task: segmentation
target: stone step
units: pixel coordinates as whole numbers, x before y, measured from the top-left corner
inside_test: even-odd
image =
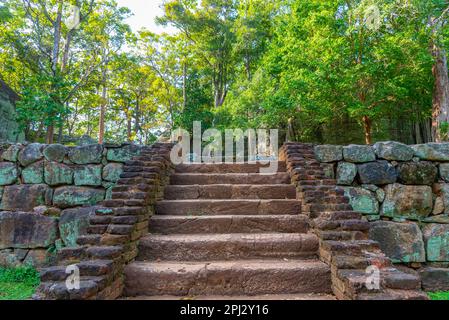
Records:
[[[156,296],[148,296],[126,297],[120,299],[127,300],[153,300],[155,301],[172,300],[205,301],[211,301],[215,300],[226,301],[233,301],[246,300],[255,301],[259,300],[268,301],[296,301],[319,300],[336,300],[336,296],[329,294],[316,294],[310,293],[308,294],[269,294],[250,296],[243,296],[239,295],[231,296],[215,295],[201,296],[172,296],[168,295]]]
[[[276,260],[241,260],[239,261],[195,262],[133,262],[125,267],[125,296],[156,295],[190,296],[195,295],[250,295],[273,294],[313,293],[320,293],[327,294],[331,292],[331,275],[329,267],[320,261],[312,260],[292,260],[288,261]]]
[[[188,234],[239,233],[259,233],[270,232],[293,233],[306,233],[309,229],[309,225],[308,218],[304,215],[228,215],[206,216],[171,216],[155,215],[150,219],[149,229],[151,233],[168,234],[174,234],[178,233]]]
[[[201,185],[212,184],[256,184],[260,185],[273,184],[290,184],[290,177],[288,173],[284,172],[282,173],[268,174],[264,175],[257,173],[231,173],[221,174],[183,173],[176,173],[171,176],[170,179],[172,185],[193,185],[197,184]]]
[[[156,203],[156,213],[162,215],[187,215],[194,216],[217,215],[289,215],[301,214],[301,202],[294,200],[163,200]]]
[[[312,234],[301,234],[274,233],[270,234],[209,234],[203,235],[199,234],[153,235],[148,235],[140,240],[138,260],[143,261],[157,260],[180,261],[199,261],[245,259],[274,258],[286,258],[290,259],[299,258],[316,258],[319,243],[316,235]]]
[[[164,198],[168,200],[187,199],[296,199],[296,189],[294,185],[283,184],[267,185],[249,185],[243,184],[241,185],[225,184],[215,185],[169,185],[165,187]]]
[[[270,166],[267,164],[253,163],[227,163],[215,164],[195,163],[190,164],[180,164],[175,167],[175,172],[180,173],[260,173],[260,168],[267,168]],[[272,164],[272,167],[277,165],[277,172],[286,172],[286,164],[284,161],[280,161],[275,164]]]

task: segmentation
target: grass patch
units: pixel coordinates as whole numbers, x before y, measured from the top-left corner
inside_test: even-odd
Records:
[[[449,300],[449,291],[447,292],[432,292],[428,293],[428,295],[431,300]]]
[[[0,300],[22,300],[30,298],[34,292],[40,281],[39,277],[39,273],[32,267],[4,268],[0,268]]]

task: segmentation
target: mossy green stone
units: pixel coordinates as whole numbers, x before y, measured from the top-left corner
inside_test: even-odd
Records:
[[[15,145],[11,145],[2,155],[3,160],[9,161],[11,162],[15,162],[18,160],[18,156],[19,152],[21,149],[21,145],[13,144]]]
[[[60,163],[54,162],[47,162],[45,165],[44,174],[45,182],[49,185],[53,186],[60,185],[65,185],[63,184],[69,185],[73,183],[73,170],[68,166]]]
[[[103,176],[102,176],[104,180],[112,182],[117,182],[120,178],[121,173],[122,175],[123,169],[123,164],[119,163],[108,163],[103,169]]]
[[[75,166],[74,175],[74,181],[75,185],[80,186],[102,186],[102,165],[81,165],[76,167]]]
[[[105,199],[105,189],[100,189],[75,186],[67,186],[63,187],[60,187],[55,190],[53,198],[53,204],[60,208],[67,208],[76,206],[87,205],[92,205],[96,204],[101,201]]]
[[[347,196],[354,211],[369,215],[377,215],[379,212],[379,204],[375,195],[370,191],[362,188],[358,188],[347,187],[345,190],[345,196]]]
[[[43,161],[39,161],[30,165],[22,170],[22,174],[23,182],[26,184],[39,184],[44,183],[44,163]]]
[[[16,164],[15,164],[11,162],[0,162],[0,186],[5,185],[9,185],[13,184],[17,181],[18,177],[18,170]]]
[[[108,149],[107,154],[107,159],[108,161],[121,162],[125,162],[132,159],[134,156],[138,156],[139,155],[141,151],[141,147],[136,145],[126,145],[126,146],[119,148],[112,148]]]

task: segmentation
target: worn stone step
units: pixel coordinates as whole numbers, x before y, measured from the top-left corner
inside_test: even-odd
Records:
[[[125,296],[154,295],[169,295],[180,296],[203,295],[249,295],[272,294],[315,293],[331,293],[330,268],[325,264],[315,260],[292,260],[288,261],[276,260],[241,260],[239,261],[195,262],[133,262],[125,267]]]
[[[293,233],[306,233],[309,229],[309,225],[308,218],[304,215],[228,215],[206,216],[172,216],[154,215],[151,219],[149,225],[149,229],[151,233],[168,234],[173,234],[180,233],[187,234],[240,233],[259,233],[270,232]]]
[[[233,301],[246,300],[255,301],[259,300],[268,301],[280,301],[282,300],[287,301],[292,300],[296,301],[317,300],[336,300],[335,296],[331,294],[318,294],[310,293],[308,294],[267,294],[251,296],[245,296],[237,295],[233,296],[213,295],[203,296],[205,295],[195,296],[172,296],[168,295],[158,296],[147,296],[127,297],[121,298],[124,300],[173,300],[206,301],[210,300]]]
[[[262,215],[266,214],[267,215],[292,215],[301,213],[301,203],[296,200],[236,200],[164,200],[156,202],[156,213],[163,215],[189,215],[193,216],[210,215],[254,215],[258,214]]]
[[[195,163],[190,164],[180,164],[175,167],[175,172],[180,173],[260,173],[260,169],[264,167],[267,168],[270,166],[268,164],[254,163],[227,163],[215,164]],[[273,163],[272,166],[273,167],[277,165],[277,172],[286,172],[286,163],[283,161],[278,161],[277,163]]]
[[[289,173],[283,172],[281,173],[270,174],[248,173],[230,173],[220,174],[216,173],[212,174],[192,173],[176,173],[171,176],[170,179],[172,185],[193,185],[197,184],[201,185],[212,184],[273,184],[291,184]]]
[[[218,185],[169,185],[165,187],[164,198],[168,200],[173,199],[237,199],[296,199],[296,189],[294,185],[283,184],[267,185],[248,185],[244,184],[240,185],[226,184],[220,184]]]
[[[313,234],[279,233],[266,234],[194,234],[188,235],[184,234],[166,235],[148,235],[140,240],[138,260],[154,260],[187,261],[246,259],[271,258],[316,258],[319,243],[317,236]]]

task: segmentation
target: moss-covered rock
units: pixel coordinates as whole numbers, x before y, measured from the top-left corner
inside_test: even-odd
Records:
[[[46,160],[51,161],[58,162],[62,162],[68,151],[68,150],[64,145],[58,144],[52,144],[44,148],[43,153],[46,159]]]
[[[357,165],[357,168],[361,183],[364,184],[385,185],[388,184],[395,183],[397,179],[397,173],[395,168],[387,161],[376,161]]]
[[[12,144],[2,155],[2,159],[6,161],[16,162],[18,159],[18,155],[22,147],[21,145],[17,144]]]
[[[51,186],[64,185],[64,184],[68,185],[73,183],[73,170],[68,166],[64,164],[55,162],[45,162],[44,174],[45,182]]]
[[[102,159],[103,153],[103,146],[98,144],[91,144],[93,145],[88,145],[71,148],[68,153],[70,161],[75,164],[100,164]]]
[[[427,257],[427,261],[438,262],[449,262],[449,224],[435,224],[431,223],[433,224],[428,224],[423,227],[423,232]]]
[[[429,216],[432,211],[433,205],[433,201],[432,188],[428,186],[409,186],[398,184],[387,185],[384,190],[386,194],[384,202],[381,209],[381,215],[391,217],[403,218],[421,220]]]
[[[426,258],[422,233],[419,227],[416,223],[400,223],[385,221],[377,221],[372,223],[369,234],[370,238],[378,242],[383,252],[396,263],[424,262]]]
[[[9,185],[13,184],[17,181],[18,177],[18,170],[16,164],[15,164],[11,162],[0,162],[0,186]]]
[[[44,161],[38,161],[28,166],[22,170],[22,175],[23,183],[28,184],[39,184],[44,183]]]
[[[32,211],[34,207],[51,203],[52,193],[52,189],[48,186],[44,184],[33,184],[31,185],[16,185],[6,186],[4,190],[1,204],[0,209],[4,210],[19,211]]]
[[[337,172],[337,184],[342,185],[351,185],[353,182],[356,176],[357,172],[357,168],[355,164],[346,162],[340,162],[338,163]]]
[[[398,142],[388,141],[386,142],[378,142],[373,146],[376,154],[378,158],[393,161],[408,161],[412,159],[414,155],[414,150],[410,147],[404,144]]]
[[[74,172],[74,181],[75,185],[80,186],[102,186],[102,165],[84,165],[75,167]]]
[[[102,176],[104,180],[112,182],[117,182],[120,178],[121,173],[122,175],[123,169],[123,164],[119,163],[108,163],[103,169],[103,174]]]
[[[60,208],[68,208],[77,206],[88,205],[92,205],[96,204],[101,201],[105,198],[105,189],[99,189],[86,187],[72,186],[63,186],[65,187],[60,187],[55,190],[53,198],[53,204]]]
[[[438,161],[449,161],[449,143],[428,143],[424,144],[414,145],[410,147],[414,150],[414,155],[419,158],[423,160]]]
[[[134,156],[138,156],[141,152],[142,147],[137,145],[130,144],[124,146],[120,148],[109,148],[107,152],[107,159],[108,161],[119,162],[125,162],[132,159]]]
[[[18,159],[21,165],[25,167],[29,165],[42,159],[43,157],[42,151],[43,147],[44,146],[38,143],[31,143],[25,147],[20,151],[18,155]]]
[[[95,211],[97,207],[79,207],[81,208],[67,209],[62,211],[61,216],[59,222],[59,230],[61,238],[66,247],[70,247],[77,246],[76,242],[78,237],[85,234],[89,225],[89,218],[95,215]]]
[[[409,185],[432,185],[436,180],[438,171],[436,166],[430,162],[424,161],[418,162],[407,162],[401,163],[397,166],[398,176],[401,183]]]
[[[343,148],[343,157],[345,161],[353,163],[362,163],[374,161],[376,160],[376,156],[375,155],[374,150],[371,146],[365,145],[349,145],[344,147]]]
[[[354,211],[369,215],[377,215],[379,212],[379,204],[375,195],[375,194],[368,190],[361,188],[345,187],[345,196],[349,198],[351,206],[352,206]]]

